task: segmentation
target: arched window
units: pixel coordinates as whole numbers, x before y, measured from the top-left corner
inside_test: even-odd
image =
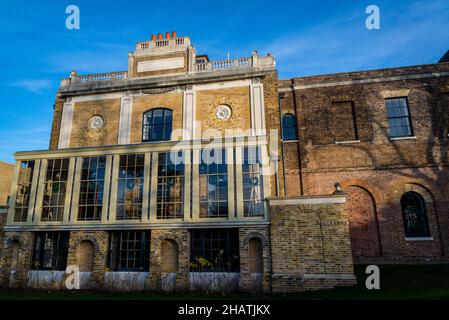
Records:
[[[163,141],[170,140],[172,129],[172,111],[168,109],[162,108],[156,108],[144,113],[143,117],[142,142],[157,141]]]
[[[403,216],[404,221],[405,233],[406,237],[429,237],[430,235],[428,227],[426,210],[424,201],[423,197],[419,194],[415,192],[406,192],[401,199],[401,205]]]
[[[296,117],[294,115],[290,114],[284,114],[282,118],[282,140],[285,141],[297,140],[297,138]]]

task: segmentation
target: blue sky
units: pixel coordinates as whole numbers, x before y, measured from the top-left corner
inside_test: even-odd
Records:
[[[414,1],[410,0],[380,1],[347,0],[333,1],[218,1],[214,4],[209,1],[66,1],[1,1],[0,10],[1,59],[2,63],[0,83],[0,160],[13,162],[13,151],[48,149],[54,99],[61,78],[67,77],[72,69],[80,74],[126,70],[128,52],[133,50],[135,42],[149,39],[152,33],[176,30],[179,36],[189,35],[198,53],[208,53],[211,59],[224,59],[229,51],[231,57],[246,57],[256,48],[262,55],[270,52],[275,56],[280,78],[338,72],[419,64],[434,63],[449,49],[449,0]],[[381,30],[367,30],[365,26],[365,8],[371,4],[379,5],[381,12]],[[81,12],[81,30],[67,30],[65,8],[71,4],[77,5]]]

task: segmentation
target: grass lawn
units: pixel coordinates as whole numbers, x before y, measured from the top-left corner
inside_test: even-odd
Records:
[[[359,284],[350,288],[339,288],[332,290],[309,292],[297,294],[266,296],[254,296],[233,294],[226,296],[164,295],[156,295],[147,293],[125,294],[76,291],[55,291],[51,292],[39,291],[20,291],[4,290],[0,291],[0,300],[112,300],[188,300],[231,299],[265,299],[288,300],[350,300],[367,299],[372,300],[379,299],[383,300],[394,299],[432,299],[437,300],[442,299],[449,300],[449,264],[440,264],[436,265],[380,265],[380,290],[365,290],[365,266],[356,266],[356,274]]]

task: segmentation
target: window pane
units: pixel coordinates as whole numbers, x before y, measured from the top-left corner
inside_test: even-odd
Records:
[[[200,187],[200,218],[213,218],[228,217],[228,183],[226,159],[226,152],[222,149],[204,149],[201,154],[200,175],[199,179]]]
[[[265,209],[263,189],[263,181],[261,157],[261,149],[257,147],[248,147],[244,148],[242,169],[243,181],[244,216],[263,216]]]
[[[117,196],[117,209],[116,216],[117,220],[137,220],[141,219],[142,213],[143,184],[144,168],[144,154],[130,154],[128,155],[120,155],[120,161]]]
[[[26,222],[27,218],[32,179],[34,171],[34,161],[22,161],[20,165],[17,185],[17,189],[14,212],[14,222]]]
[[[240,268],[239,255],[239,248],[238,229],[215,229],[211,230],[191,230],[191,263],[190,272],[239,272]]]
[[[143,117],[142,137],[142,141],[163,141],[170,140],[172,129],[172,111],[167,109],[159,108],[157,109],[153,109],[145,113]]]
[[[296,119],[293,115],[289,114],[287,114],[282,117],[282,139],[285,141],[293,140],[297,140]]]
[[[65,197],[68,174],[69,159],[49,159],[47,166],[47,175],[44,189],[44,193],[42,205],[42,210],[41,221],[62,221],[64,210]]]
[[[426,209],[424,200],[421,195],[415,192],[407,192],[402,196],[401,201],[401,206],[403,215],[405,231],[406,237],[429,237],[430,235],[428,227]]]
[[[390,137],[404,137],[412,135],[412,130],[410,120],[408,107],[406,98],[394,98],[392,99],[386,99],[385,103],[386,103],[389,127],[389,133]]]
[[[148,271],[149,265],[149,247],[150,231],[141,231],[119,231],[110,233],[108,263],[109,268],[114,271],[139,271],[144,272]]]
[[[101,220],[103,193],[106,161],[106,157],[102,156],[103,157],[90,157],[82,159],[82,169],[80,185],[80,189],[78,215],[78,220]]]
[[[171,219],[182,218],[183,214],[184,182],[184,153],[159,153],[158,158],[157,196],[157,219]]]
[[[34,246],[32,269],[50,270],[66,270],[67,252],[69,236],[68,232],[43,232],[36,234],[35,247]]]

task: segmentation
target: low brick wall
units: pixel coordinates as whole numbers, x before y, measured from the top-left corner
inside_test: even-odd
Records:
[[[356,279],[354,275],[345,195],[334,195],[328,196],[273,198],[269,199],[271,218],[271,244],[272,266],[271,284],[273,293],[282,293],[331,288],[337,286],[348,286],[356,284]]]

